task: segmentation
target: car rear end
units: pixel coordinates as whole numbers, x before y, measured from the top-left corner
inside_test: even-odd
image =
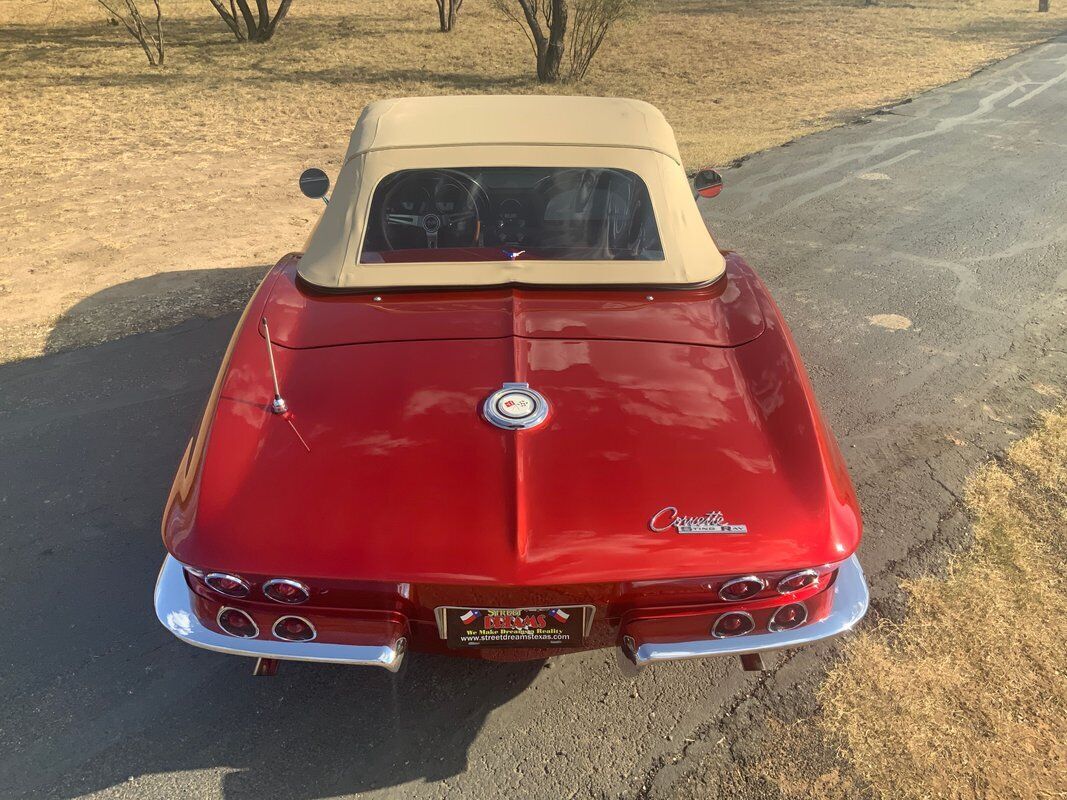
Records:
[[[863,617],[868,596],[858,562],[854,556],[839,564],[753,575],[711,576],[695,579],[551,586],[491,587],[450,584],[388,584],[354,581],[320,581],[212,572],[168,560],[160,579],[156,605],[165,624],[181,638],[210,649],[262,658],[322,661],[398,669],[406,652],[434,653],[501,661],[529,660],[593,649],[619,647],[621,655],[637,668],[656,662],[721,655],[750,654],[800,645],[845,632]],[[279,594],[278,584],[298,588]]]

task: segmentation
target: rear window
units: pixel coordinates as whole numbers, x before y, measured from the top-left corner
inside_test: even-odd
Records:
[[[365,263],[400,262],[457,262],[515,260],[663,260],[663,251],[647,188],[638,176],[626,170],[595,168],[507,167],[473,167],[469,168],[405,170],[391,174],[381,181],[373,194],[360,262]]]

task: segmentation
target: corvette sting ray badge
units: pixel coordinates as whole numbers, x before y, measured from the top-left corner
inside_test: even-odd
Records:
[[[748,532],[746,525],[727,523],[721,511],[710,511],[703,515],[697,516],[690,516],[680,515],[676,507],[668,506],[655,513],[649,521],[649,528],[654,532],[663,532],[671,528],[680,534],[744,534]]]

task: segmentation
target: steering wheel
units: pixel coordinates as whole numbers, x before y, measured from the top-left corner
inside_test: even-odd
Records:
[[[481,215],[478,199],[479,186],[465,176],[459,177],[444,170],[426,170],[405,174],[389,188],[383,198],[380,225],[383,238],[391,250],[414,249],[477,245],[481,237]]]

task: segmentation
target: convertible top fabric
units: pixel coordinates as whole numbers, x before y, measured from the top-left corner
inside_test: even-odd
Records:
[[[394,148],[430,147],[486,144],[620,147],[655,150],[682,164],[672,129],[658,109],[643,101],[609,98],[539,96],[440,96],[379,101],[368,105],[363,112],[351,137],[345,161],[366,152]]]
[[[683,286],[705,284],[721,277],[725,265],[698,212],[672,130],[660,111],[643,101],[609,98],[530,96],[447,96],[376,101],[366,107],[358,120],[330,202],[308,242],[298,272],[304,280],[321,288],[359,290],[507,285],[600,286]],[[648,188],[664,252],[664,260],[630,261],[547,261],[506,259],[468,263],[358,263],[374,189],[384,177],[403,169],[459,168],[474,166],[541,166],[625,169],[640,176]]]

